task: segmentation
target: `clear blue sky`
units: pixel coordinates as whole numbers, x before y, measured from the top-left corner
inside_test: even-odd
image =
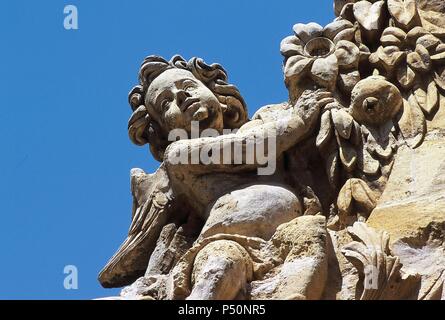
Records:
[[[237,85],[248,104],[250,115],[262,105],[281,102],[287,100],[287,92],[284,86],[279,49],[281,39],[291,34],[293,23],[316,21],[323,25],[333,20],[332,0],[290,1],[227,0],[223,1],[195,0],[156,1],[148,0],[121,1],[89,0],[51,0],[37,1],[9,0],[0,3],[0,282],[0,299],[87,299],[118,294],[119,290],[102,289],[97,280],[98,272],[124,239],[130,223],[131,202],[128,171],[136,166],[150,172],[158,166],[145,147],[141,148],[130,144],[126,130],[130,109],[127,103],[127,92],[136,84],[138,67],[145,55],[158,54],[168,58],[177,53],[186,58],[198,56],[209,62],[219,62],[227,69],[231,82]],[[69,4],[77,5],[79,13],[79,30],[68,31],[63,28],[63,7]],[[64,290],[64,265],[77,265],[79,272],[79,290]]]

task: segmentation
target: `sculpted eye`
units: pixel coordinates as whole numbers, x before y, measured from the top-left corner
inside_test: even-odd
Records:
[[[161,103],[161,108],[164,109],[168,108],[170,101],[168,99],[164,99]]]
[[[184,82],[183,86],[183,90],[186,91],[190,91],[195,89],[196,87],[195,83],[194,83],[190,81],[185,81],[187,82]]]

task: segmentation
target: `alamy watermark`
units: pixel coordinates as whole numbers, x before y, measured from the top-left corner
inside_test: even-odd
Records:
[[[72,265],[65,265],[63,273],[66,275],[63,282],[63,285],[66,290],[77,290],[79,286],[78,285],[78,270],[76,266]]]
[[[242,138],[236,134],[238,129],[223,129],[223,136],[227,139],[209,140],[203,139],[200,147],[195,149],[183,148],[178,148],[175,154],[169,158],[170,163],[175,164],[198,164],[209,165],[213,164],[232,165],[249,164],[258,166],[257,171],[258,175],[271,175],[275,173],[276,167],[276,130],[271,129],[259,132],[247,137]],[[210,128],[204,130],[200,133],[198,121],[191,121],[191,139],[215,137],[221,136],[217,130]],[[168,141],[173,142],[179,140],[186,140],[189,138],[186,130],[182,129],[174,129],[169,132]]]
[[[65,16],[63,23],[64,28],[67,30],[76,30],[79,28],[78,23],[78,10],[76,6],[74,5],[66,5],[64,8],[63,12]]]

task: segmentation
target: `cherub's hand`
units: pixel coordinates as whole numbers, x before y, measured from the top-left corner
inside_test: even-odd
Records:
[[[307,122],[310,127],[317,121],[321,110],[329,104],[335,102],[331,92],[329,92],[323,89],[319,89],[317,90],[305,90],[301,96],[296,103],[294,109],[303,120],[306,124]]]

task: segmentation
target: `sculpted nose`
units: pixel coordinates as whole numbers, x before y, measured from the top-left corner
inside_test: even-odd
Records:
[[[183,90],[181,90],[177,92],[176,96],[177,104],[178,106],[182,106],[184,102],[187,98],[191,97],[191,95],[187,92]]]

